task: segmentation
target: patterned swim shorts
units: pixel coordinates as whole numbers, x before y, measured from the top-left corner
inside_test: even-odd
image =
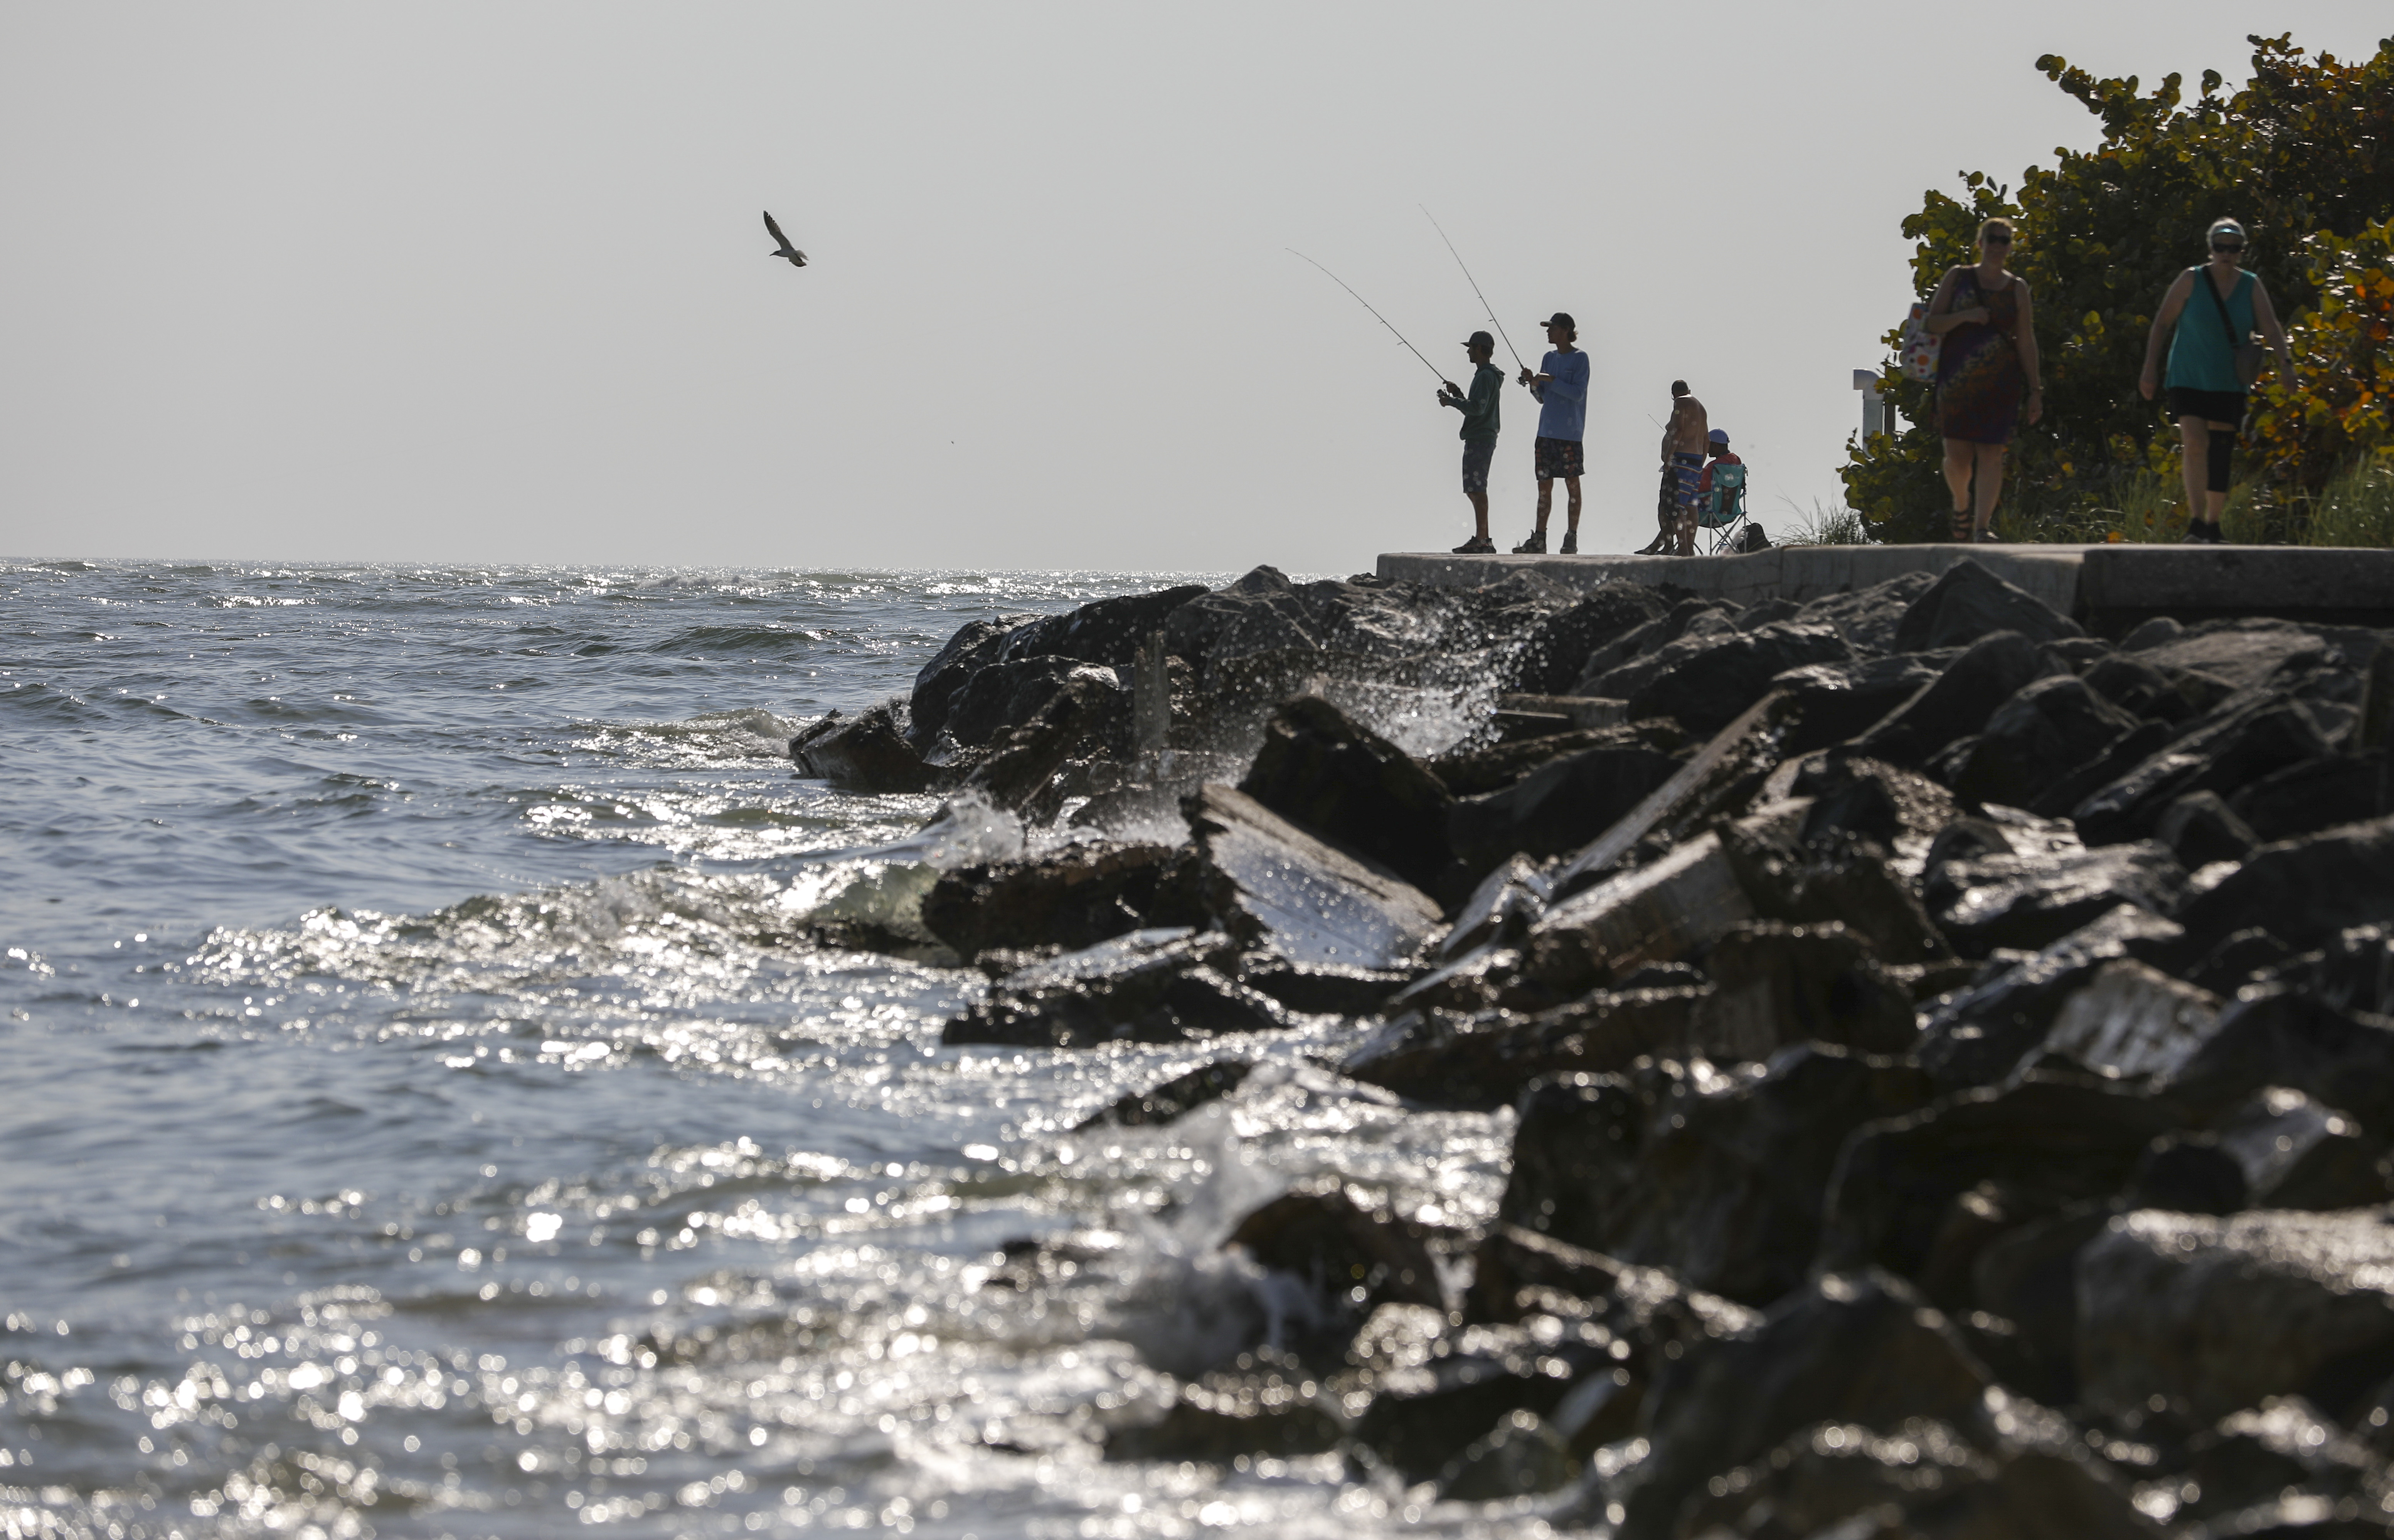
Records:
[[[1584,447],[1581,440],[1538,437],[1534,446],[1535,476],[1538,480],[1576,477],[1585,474]]]
[[[1703,461],[1703,455],[1684,452],[1675,452],[1672,457],[1672,468],[1677,479],[1676,505],[1684,515],[1695,510]]]
[[[1490,470],[1497,440],[1493,437],[1463,440],[1462,452],[1462,489],[1466,495],[1484,494],[1488,491]]]

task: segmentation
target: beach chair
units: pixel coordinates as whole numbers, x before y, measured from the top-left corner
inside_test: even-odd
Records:
[[[1710,535],[1705,554],[1717,555],[1732,547],[1747,516],[1745,492],[1746,469],[1745,465],[1716,463],[1711,467],[1710,492],[1697,513],[1701,537]]]

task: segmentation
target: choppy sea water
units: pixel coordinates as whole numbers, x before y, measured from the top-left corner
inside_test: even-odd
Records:
[[[1529,1514],[1437,1504],[1326,1455],[1229,1468],[1104,1461],[1098,1431],[1162,1404],[1172,1380],[1248,1330],[1270,1293],[1217,1244],[1236,1218],[1294,1179],[1336,1171],[1445,1229],[1484,1221],[1501,1188],[1510,1117],[1405,1113],[1313,1067],[1335,1025],[1235,1045],[1269,1061],[1236,1095],[1164,1129],[1068,1131],[1111,1100],[1219,1056],[1219,1043],[1070,1053],[940,1047],[939,1029],[982,985],[977,972],[825,945],[825,920],[900,921],[940,866],[1010,850],[1021,832],[969,812],[934,827],[937,798],[850,796],[794,776],[782,745],[806,719],[895,693],[959,624],[1186,581],[1171,574],[918,575],[60,563],[0,567],[0,1532],[9,1536],[712,1534],[847,1530],[971,1537],[1541,1533]],[[1070,1260],[1026,1274],[1003,1250],[1022,1237],[1071,1237]]]

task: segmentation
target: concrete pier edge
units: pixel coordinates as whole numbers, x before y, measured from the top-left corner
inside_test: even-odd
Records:
[[[1776,596],[1798,603],[1871,586],[1911,572],[1940,573],[1958,561],[1972,560],[2101,634],[2119,635],[2155,615],[2192,620],[2257,615],[2347,625],[2394,626],[2394,550],[2266,546],[1927,544],[1786,546],[1749,554],[1698,556],[1454,555],[1446,553],[1389,553],[1377,557],[1377,576],[1442,587],[1479,588],[1525,570],[1583,591],[1611,581],[1666,585],[1745,605]]]

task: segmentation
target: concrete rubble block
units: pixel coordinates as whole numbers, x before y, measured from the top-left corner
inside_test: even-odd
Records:
[[[2187,901],[2177,916],[2199,946],[2214,944],[2247,928],[2262,929],[2299,950],[2326,946],[2347,928],[2394,924],[2394,884],[2386,874],[2394,871],[2394,817],[2383,817],[2260,847],[2232,874]]]
[[[1708,1479],[1754,1463],[1803,1429],[1826,1422],[1874,1428],[1895,1427],[1915,1416],[1957,1425],[1978,1411],[1990,1386],[1988,1376],[1951,1325],[1901,1279],[1870,1272],[1822,1275],[1775,1303],[1751,1335],[1708,1345],[1657,1379],[1644,1431],[1652,1448],[1616,1533],[1624,1540],[1662,1540],[1679,1533],[1678,1521],[1689,1501],[1708,1493]]]
[[[2046,1035],[2044,1048],[2091,1068],[2128,1077],[2168,1076],[2181,1069],[2218,1024],[2221,1004],[2217,996],[2177,981],[2144,963],[2124,959],[2105,963],[2090,980],[2068,995]]]
[[[1239,790],[1333,845],[1386,867],[1424,891],[1434,888],[1454,858],[1446,830],[1453,796],[1430,771],[1378,735],[1357,724],[1327,700],[1309,695],[1283,702],[1265,725],[1261,746]]]
[[[2083,628],[2042,600],[1997,576],[1976,561],[1965,559],[1954,563],[1908,607],[1894,633],[1895,650],[1909,652],[1950,646],[1967,646],[1978,638],[1998,631],[2017,632],[2037,644],[2083,635]]]
[[[822,778],[843,790],[880,793],[928,791],[944,786],[950,778],[939,768],[926,763],[909,740],[907,710],[903,701],[894,698],[848,717],[833,711],[790,739],[789,752],[799,775]]]
[[[2277,1395],[2301,1394],[2335,1417],[2394,1371],[2394,1228],[2380,1208],[2323,1212],[2265,1210],[2218,1217],[2141,1210],[2117,1216],[2080,1254],[2077,1264],[2079,1380],[2089,1403],[2113,1416],[2140,1416],[2157,1396],[2180,1416],[2209,1422]]]
[[[1819,1261],[1831,1269],[1874,1265],[1915,1277],[1927,1263],[1953,1198],[1990,1180],[2034,1194],[2044,1208],[2107,1199],[2127,1183],[2151,1141],[2183,1125],[2184,1115],[2166,1101],[2091,1077],[2034,1071],[2007,1085],[1953,1094],[1918,1112],[1858,1128],[1843,1148],[1828,1183]]]
[[[2186,931],[2174,921],[2131,905],[2117,906],[2031,957],[2006,954],[1993,960],[1971,985],[1931,1010],[1914,1054],[1942,1088],[1989,1084],[2006,1076],[2041,1045],[2063,1002],[2106,963],[2125,957],[2160,963],[2184,944]]]
[[[1413,962],[1440,928],[1440,909],[1425,894],[1384,868],[1370,866],[1307,834],[1243,791],[1209,783],[1183,802],[1208,879],[1208,899],[1218,917],[1295,962],[1384,969]]]
[[[971,866],[940,874],[922,901],[923,921],[931,933],[967,959],[994,947],[1028,949],[1050,945],[1076,950],[1141,928],[1204,924],[1205,916],[1190,864],[1179,850],[1161,844],[1108,842],[1070,845],[1047,855],[1022,860]]]
[[[1677,961],[1719,939],[1733,926],[1760,918],[1716,835],[1706,834],[1677,846],[1656,862],[1608,879],[1556,905],[1530,929],[1525,949],[1526,972],[1560,988],[1593,983],[1649,961]]]
[[[1939,928],[1965,956],[1984,957],[1999,948],[2041,949],[2124,901],[2160,916],[2172,912],[2185,890],[2187,874],[2168,848],[2151,841],[2045,857],[2002,855],[1943,862],[1926,873],[1922,897]]]
[[[1075,1049],[1110,1041],[1171,1042],[1203,1035],[1278,1028],[1288,1019],[1274,1001],[1233,983],[1217,969],[1236,955],[1236,943],[1221,932],[1195,933],[1184,927],[1137,932],[1019,969],[993,984],[989,995],[944,1028],[942,1041],[951,1044],[996,1043]]]
[[[2252,1207],[2320,1210],[2366,1207],[2394,1200],[2394,1181],[2389,1181],[2388,1142],[2345,1114],[2291,1088],[2272,1086],[2257,1092],[2214,1125],[2217,1147],[2239,1162]]]
[[[1960,737],[1979,732],[2001,704],[2052,666],[2029,637],[2007,630],[1976,637],[1932,680],[1853,740],[1860,753],[1914,768]]]

